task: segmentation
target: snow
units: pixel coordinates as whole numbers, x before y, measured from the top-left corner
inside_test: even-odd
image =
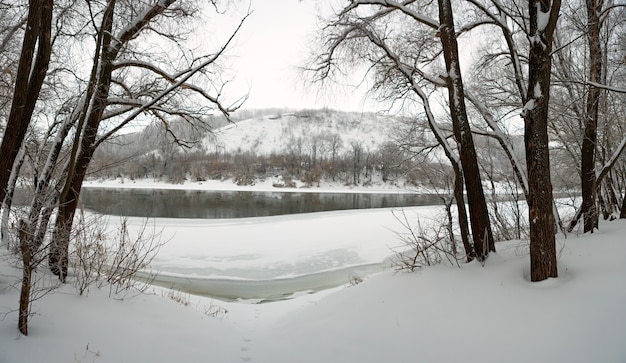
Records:
[[[537,2],[536,4],[537,10],[537,32],[542,34],[543,33],[544,33],[547,26],[549,22],[551,13],[551,3],[546,12],[543,12],[541,8],[541,2]]]
[[[243,298],[274,299],[299,290],[314,291],[347,283],[352,276],[361,276],[382,271],[391,265],[388,259],[399,244],[394,227],[400,227],[389,209],[374,209],[365,211],[345,211],[313,213],[303,217],[287,216],[249,218],[241,220],[201,220],[159,219],[155,224],[162,229],[161,238],[172,240],[162,246],[152,265],[153,270],[160,272],[155,282],[168,287],[175,283],[176,288],[195,293],[226,298]],[[432,207],[407,208],[407,213],[419,211],[423,214],[435,214]],[[140,219],[134,218],[129,220],[131,230],[142,223]]]
[[[203,142],[207,151],[217,150],[230,153],[241,152],[249,152],[259,155],[299,153],[312,154],[312,149],[316,147],[317,157],[324,155],[330,160],[332,152],[332,143],[337,141],[336,152],[338,156],[351,153],[353,144],[358,144],[366,151],[377,151],[384,143],[392,140],[393,134],[399,125],[398,119],[370,113],[324,112],[317,111],[310,113],[301,111],[297,113],[288,113],[260,118],[253,118],[245,120],[220,128]]]
[[[116,179],[96,180],[89,180],[84,182],[83,187],[88,188],[114,188],[137,189],[194,190],[217,191],[251,191],[264,192],[333,193],[405,193],[428,192],[414,186],[409,187],[407,186],[397,185],[403,183],[373,183],[367,186],[345,186],[343,182],[322,181],[319,186],[308,187],[301,181],[295,180],[296,184],[295,188],[273,186],[281,183],[282,177],[278,176],[274,178],[268,178],[264,180],[258,180],[252,185],[247,185],[239,186],[232,179],[218,180],[210,180],[199,182],[188,181],[178,184],[165,183],[161,181],[153,179],[148,179],[132,180],[120,178]]]
[[[542,97],[543,97],[540,84],[539,82],[536,82],[533,91],[533,95],[534,99],[539,99]]]
[[[151,287],[144,294],[109,297],[109,290],[92,287],[88,297],[77,296],[73,287],[67,285],[34,301],[29,337],[16,332],[19,271],[11,268],[6,255],[0,256],[0,362],[273,362],[493,362],[626,362],[626,284],[625,242],[626,221],[603,222],[593,235],[559,237],[559,278],[531,284],[527,241],[502,241],[483,267],[478,262],[456,266],[443,264],[410,273],[390,270],[367,276],[357,285],[347,283],[352,276],[344,275],[344,285],[314,293],[301,292],[286,300],[255,304],[256,300],[224,301]],[[220,221],[160,220],[154,223],[166,227],[162,235],[173,237],[159,253],[153,267],[175,266],[194,277],[237,277],[251,288],[263,289],[264,284],[317,274],[313,271],[384,261],[398,241],[393,232],[399,228],[388,209],[375,210],[332,212]],[[437,218],[438,210],[416,206],[408,211],[430,219]]]
[[[536,99],[534,98],[532,98],[528,100],[524,106],[521,113],[521,117],[525,117],[527,113],[533,110],[536,106]]]

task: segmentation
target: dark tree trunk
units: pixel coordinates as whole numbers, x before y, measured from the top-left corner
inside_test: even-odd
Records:
[[[0,148],[0,202],[4,199],[8,182],[13,165],[25,136],[47,71],[51,54],[51,42],[52,0],[29,0],[29,10],[17,72],[11,109]],[[37,53],[34,52],[37,45]]]
[[[28,320],[30,313],[30,294],[33,268],[32,261],[33,252],[30,246],[26,223],[21,219],[19,222],[19,241],[21,252],[23,268],[22,269],[23,275],[19,302],[18,325],[19,331],[24,335],[28,335]]]
[[[156,17],[168,8],[176,0],[164,0],[153,5],[142,14],[142,18],[125,29],[113,43],[112,31],[116,4],[116,0],[109,0],[103,16],[101,29],[98,35],[97,45],[101,50],[100,55],[94,58],[96,63],[92,71],[92,79],[95,79],[93,96],[88,97],[85,109],[86,119],[79,120],[78,132],[81,137],[76,139],[68,170],[64,188],[59,198],[59,209],[50,247],[49,264],[53,273],[59,276],[60,280],[64,282],[68,271],[68,258],[70,235],[82,185],[90,162],[97,147],[96,139],[103,113],[106,107],[114,67],[113,63],[122,47],[135,36]]]
[[[550,165],[548,143],[548,111],[550,86],[552,41],[560,7],[560,0],[530,0],[529,5],[531,46],[529,57],[529,74],[528,101],[524,108],[526,160],[528,172],[529,190],[530,258],[532,281],[540,281],[550,277],[558,277],[556,256],[555,235],[555,222],[553,212],[553,198],[550,174]],[[549,20],[543,29],[538,27],[540,15],[539,11],[549,16]]]
[[[77,206],[82,185],[87,169],[93,155],[98,130],[107,101],[113,68],[113,60],[115,56],[115,49],[111,47],[112,37],[112,28],[115,5],[115,0],[111,0],[108,5],[103,17],[102,28],[100,35],[102,40],[100,58],[94,66],[98,71],[91,74],[98,74],[89,114],[83,127],[76,132],[82,132],[79,145],[74,145],[75,149],[72,154],[78,153],[75,159],[70,160],[67,176],[66,183],[59,199],[59,205],[55,228],[50,246],[49,265],[52,272],[59,277],[61,281],[65,282],[68,270],[69,251],[69,243],[73,220]]]
[[[599,98],[601,90],[590,84],[586,104],[586,114],[584,134],[581,151],[581,174],[582,212],[584,232],[592,232],[597,227],[598,213],[596,201],[596,173],[595,168]],[[586,0],[587,20],[588,31],[587,35],[589,46],[589,81],[599,83],[602,79],[603,56],[599,37],[600,29],[600,22],[599,15],[603,7],[603,0]]]
[[[481,261],[485,259],[490,251],[495,251],[495,246],[491,228],[487,206],[481,181],[476,152],[466,110],[464,93],[459,61],[458,48],[454,26],[452,8],[449,0],[438,0],[439,7],[440,29],[440,34],[448,76],[446,79],[449,96],[450,109],[453,125],[455,138],[457,142],[466,187],[473,241],[476,257]]]
[[[465,207],[465,203],[463,191],[463,175],[457,163],[452,163],[455,175],[454,194],[457,207],[457,211],[462,241],[466,255],[466,262],[471,262],[476,256],[474,249],[470,243],[469,239],[470,233],[470,229],[468,223],[467,212]]]

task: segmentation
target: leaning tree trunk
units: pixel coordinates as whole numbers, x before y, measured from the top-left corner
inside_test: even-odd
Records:
[[[465,181],[474,246],[474,251],[478,260],[484,260],[490,251],[495,251],[495,246],[491,228],[487,206],[482,185],[477,158],[465,105],[465,100],[458,53],[458,46],[454,26],[452,8],[449,0],[439,0],[440,34],[448,76],[446,79],[449,96],[450,109],[453,125],[455,138],[457,142]]]
[[[107,7],[102,20],[102,29],[99,35],[101,50],[99,59],[95,59],[94,70],[98,69],[97,73],[92,71],[92,75],[97,75],[93,96],[86,100],[86,104],[92,101],[83,128],[80,120],[77,133],[81,133],[78,145],[74,144],[71,159],[69,163],[65,185],[59,199],[59,205],[55,227],[50,246],[49,265],[52,272],[59,277],[61,281],[65,282],[68,270],[70,233],[83,181],[89,164],[93,155],[98,130],[107,102],[112,77],[113,63],[117,52],[111,45],[113,39],[112,32],[115,4],[115,0],[111,0]]]
[[[457,164],[452,162],[455,176],[454,193],[455,200],[457,207],[457,212],[459,223],[459,225],[462,241],[466,255],[466,262],[471,262],[476,256],[474,249],[469,240],[470,230],[468,223],[467,212],[466,210],[464,197],[463,178],[462,172]]]
[[[548,114],[551,68],[552,41],[560,7],[560,0],[529,0],[530,30],[531,45],[529,57],[529,74],[528,101],[524,107],[523,113],[525,124],[525,133],[524,138],[525,144],[529,186],[529,195],[530,253],[531,281],[540,281],[550,277],[558,277],[556,256],[555,235],[555,223],[552,206],[553,200],[548,143]],[[547,23],[539,20],[548,16]]]
[[[595,168],[597,133],[599,99],[601,90],[593,85],[590,85],[587,97],[586,106],[586,114],[584,134],[581,151],[581,172],[582,212],[584,232],[592,232],[597,227],[598,213],[596,201],[596,173]],[[603,58],[599,36],[600,30],[600,15],[603,5],[603,0],[586,0],[589,52],[589,82],[600,83],[602,79]]]
[[[97,79],[93,87],[94,92],[85,102],[89,107],[85,118],[79,120],[77,130],[80,135],[79,146],[73,149],[68,168],[66,183],[59,199],[59,209],[50,247],[49,265],[53,273],[59,276],[60,280],[64,282],[67,275],[70,233],[82,186],[91,159],[98,145],[96,141],[98,131],[108,100],[115,60],[125,44],[131,40],[156,17],[163,12],[177,0],[162,0],[152,5],[136,18],[134,22],[123,30],[121,34],[114,38],[112,32],[115,13],[116,0],[109,0],[102,19],[102,26],[99,32],[97,46],[102,46],[100,56],[94,58],[93,75],[97,74]]]
[[[17,157],[14,163],[10,177],[7,183],[6,193],[3,201],[2,202],[2,212],[0,218],[0,245],[6,244],[7,249],[11,250],[11,247],[9,235],[9,219],[18,176],[25,159],[25,144],[20,149]]]
[[[14,162],[17,157],[31,120],[48,67],[51,54],[51,28],[53,0],[30,0],[26,27],[17,71],[11,108],[0,147],[0,201],[4,200],[7,186]],[[35,55],[35,46],[38,50]]]

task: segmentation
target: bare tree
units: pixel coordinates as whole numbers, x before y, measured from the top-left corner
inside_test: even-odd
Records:
[[[221,86],[217,88],[217,95],[213,95],[205,88],[193,82],[200,75],[211,78],[208,67],[214,64],[226,50],[241,24],[219,50],[212,54],[192,58],[187,66],[174,72],[168,71],[147,59],[141,57],[141,52],[132,50],[143,31],[153,29],[159,18],[188,16],[189,12],[184,8],[184,4],[177,5],[175,0],[157,1],[149,5],[137,4],[119,4],[114,0],[110,0],[102,10],[101,24],[96,29],[96,45],[93,64],[88,86],[79,106],[79,113],[76,122],[76,131],[66,171],[64,185],[59,197],[59,207],[51,246],[49,263],[52,270],[63,282],[67,276],[69,235],[82,184],[90,162],[97,147],[105,140],[130,123],[141,117],[153,117],[164,125],[167,132],[178,144],[184,144],[168,126],[167,117],[174,116],[197,120],[209,109],[203,107],[207,102],[226,116],[240,106],[240,102],[231,107],[223,106],[221,99]],[[128,84],[128,74],[134,71],[143,76],[137,79],[148,79],[149,83]],[[165,40],[176,41],[177,37],[162,31],[157,31]],[[100,125],[105,120],[114,124],[102,132]],[[124,16],[129,10],[125,6],[134,6],[132,13],[138,14],[131,18]],[[203,105],[200,110],[194,111],[190,104]]]
[[[465,96],[460,66],[458,48],[451,4],[449,0],[438,0],[440,25],[439,29],[448,76],[446,80],[449,97],[449,105],[451,112],[455,137],[459,146],[459,150],[468,199],[469,212],[474,242],[474,249],[479,259],[484,259],[490,251],[495,251],[495,246],[489,219],[487,207],[483,190],[473,138],[465,105]]]
[[[581,182],[582,202],[581,211],[583,218],[584,232],[592,232],[597,225],[598,212],[596,206],[596,172],[595,168],[597,135],[600,89],[593,84],[602,81],[603,62],[602,48],[600,42],[600,32],[601,26],[600,15],[603,10],[603,0],[586,0],[587,20],[587,37],[589,45],[589,82],[593,82],[588,89],[586,105],[586,115],[581,153]]]
[[[555,240],[555,223],[552,206],[553,197],[550,173],[550,162],[548,144],[548,112],[550,89],[552,46],[560,8],[560,1],[534,0],[529,0],[529,34],[531,41],[529,60],[528,100],[524,107],[526,159],[529,184],[530,259],[532,281],[539,281],[552,277],[558,277]]]
[[[352,2],[340,12],[337,19],[329,23],[326,50],[318,59],[318,64],[313,68],[321,79],[330,78],[336,58],[340,59],[341,46],[345,46],[353,55],[345,56],[350,61],[367,60],[371,70],[376,72],[377,82],[374,90],[386,92],[388,98],[402,99],[412,92],[424,106],[426,115],[434,134],[457,171],[463,174],[467,192],[475,254],[482,260],[495,248],[473,142],[472,134],[466,112],[455,31],[450,3],[442,0],[436,12],[439,16],[439,22],[429,17],[428,6],[417,1],[362,1]],[[445,87],[448,91],[450,112],[458,154],[451,148],[446,137],[437,126],[422,85],[424,81]],[[443,52],[446,68],[444,80],[435,79],[422,68],[433,62]],[[435,32],[440,39],[439,50],[436,44],[429,41]],[[402,22],[399,28],[389,26],[391,19]],[[459,198],[457,204],[460,210],[465,208],[463,198]],[[368,9],[362,15],[357,12],[359,8]],[[374,46],[368,48],[367,43]]]

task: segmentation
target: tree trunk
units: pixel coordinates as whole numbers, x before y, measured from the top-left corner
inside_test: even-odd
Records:
[[[0,148],[0,201],[4,200],[7,186],[13,165],[25,136],[47,71],[51,53],[51,29],[53,0],[29,0],[29,10],[17,72],[11,109]],[[35,56],[35,46],[39,47]]]
[[[6,192],[4,199],[2,202],[2,211],[0,219],[0,245],[6,244],[9,251],[11,248],[9,237],[9,218],[14,196],[16,184],[18,179],[18,176],[25,159],[25,147],[22,145],[14,163],[10,177],[7,183]]]
[[[622,219],[626,219],[626,192],[622,201],[622,202],[620,210],[620,214],[619,218]]]
[[[560,0],[530,0],[529,4],[531,45],[529,57],[529,74],[528,101],[524,107],[523,113],[525,124],[525,143],[529,185],[529,197],[530,251],[531,281],[540,281],[550,277],[558,277],[556,256],[555,235],[555,223],[552,206],[553,201],[548,143],[548,111],[550,86],[552,41],[560,7]],[[539,19],[549,15],[547,25]]]
[[[116,0],[109,0],[104,12],[96,46],[96,55],[91,79],[95,79],[93,91],[93,95],[89,95],[85,102],[85,112],[78,122],[77,133],[64,187],[59,199],[59,209],[50,247],[49,265],[52,271],[64,282],[67,275],[68,265],[68,249],[73,220],[77,206],[81,189],[89,164],[97,146],[96,140],[99,127],[108,99],[114,66],[113,62],[124,45],[131,40],[156,17],[164,12],[175,0],[165,0],[157,2],[148,8],[120,33],[117,37],[113,40],[113,23],[115,14]]]
[[[32,250],[31,250],[28,236],[26,222],[19,220],[19,241],[21,250],[22,262],[22,269],[23,275],[19,302],[18,325],[19,331],[24,335],[28,335],[28,320],[30,313],[30,295],[33,269],[32,262]]]
[[[452,163],[455,175],[454,194],[457,207],[457,212],[458,218],[462,241],[466,255],[466,262],[471,262],[476,256],[474,249],[469,241],[470,229],[468,223],[467,212],[465,207],[465,203],[463,191],[463,176],[458,164]]]
[[[68,272],[69,243],[73,220],[77,206],[82,185],[87,169],[93,155],[98,130],[107,101],[111,82],[111,76],[113,69],[113,60],[115,56],[115,49],[111,47],[112,37],[112,28],[115,5],[115,0],[111,0],[108,5],[103,18],[100,34],[102,40],[100,58],[95,60],[94,68],[99,68],[97,79],[89,113],[83,128],[76,131],[81,133],[80,142],[78,146],[76,158],[70,161],[64,188],[60,196],[58,213],[50,247],[49,264],[51,270],[64,283]]]
[[[488,211],[480,176],[476,153],[465,105],[465,100],[458,53],[458,46],[454,26],[452,8],[449,0],[438,0],[439,7],[440,29],[440,34],[448,76],[446,79],[455,138],[458,146],[467,193],[474,249],[477,258],[482,261],[487,257],[490,251],[496,251],[489,218]]]
[[[581,151],[581,181],[582,203],[582,212],[584,232],[593,232],[594,228],[597,228],[598,214],[596,199],[596,173],[595,168],[597,133],[599,99],[601,90],[590,84],[586,104],[586,114],[584,134]],[[600,28],[600,21],[599,16],[603,7],[603,0],[586,0],[589,53],[589,82],[598,83],[602,81],[602,70],[603,64],[602,49],[599,38]]]

